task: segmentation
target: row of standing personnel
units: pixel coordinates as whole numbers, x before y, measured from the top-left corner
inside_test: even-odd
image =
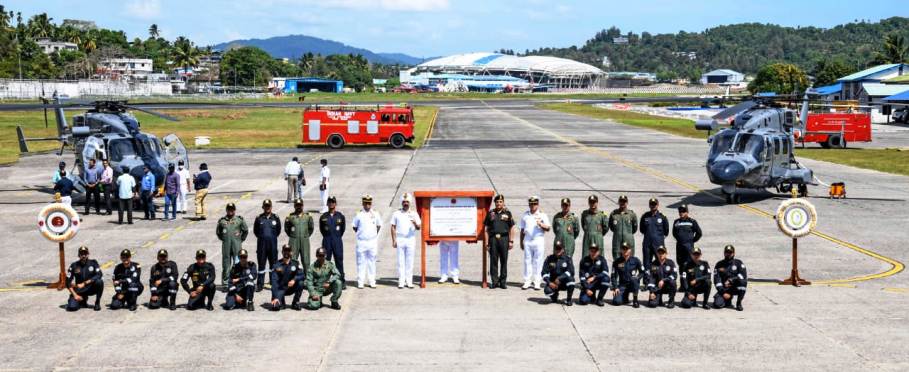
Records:
[[[638,219],[634,211],[628,208],[628,198],[624,194],[618,198],[619,207],[608,214],[598,208],[598,196],[590,195],[587,199],[589,208],[583,211],[579,218],[571,209],[571,200],[567,198],[560,199],[561,209],[550,222],[549,217],[539,209],[539,197],[531,196],[528,200],[528,210],[517,221],[510,210],[506,208],[504,195],[496,195],[494,199],[495,207],[487,212],[484,223],[487,236],[484,242],[487,246],[490,262],[490,288],[507,288],[507,260],[509,251],[515,247],[514,230],[520,234],[519,244],[524,254],[524,290],[532,287],[540,289],[542,279],[539,274],[545,253],[544,244],[544,235],[551,230],[554,234],[553,245],[561,244],[568,258],[573,258],[577,239],[583,231],[582,248],[582,257],[587,256],[589,246],[605,247],[604,238],[608,232],[612,232],[612,257],[614,261],[622,256],[621,247],[626,244],[630,247],[632,257],[635,253],[635,234],[639,232],[643,235],[642,262],[652,262],[656,255],[657,248],[665,245],[666,238],[671,232],[676,241],[676,262],[683,265],[692,259],[694,244],[702,238],[702,231],[697,221],[689,216],[688,205],[678,206],[679,218],[674,221],[670,230],[669,220],[659,209],[660,203],[655,197],[649,200],[650,209]]]

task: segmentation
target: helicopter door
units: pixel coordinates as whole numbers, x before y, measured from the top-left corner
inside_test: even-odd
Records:
[[[81,192],[85,192],[82,178],[85,174],[84,167],[87,167],[91,159],[95,159],[98,165],[100,165],[101,161],[107,157],[103,140],[97,137],[87,137],[82,148],[81,157],[82,155],[81,164],[79,168],[79,177],[71,178],[74,182],[74,185],[77,191]]]
[[[188,153],[178,136],[174,134],[169,134],[163,138],[164,150],[164,158],[168,164],[177,164],[181,159],[184,163],[186,168],[189,169]]]
[[[308,137],[310,141],[321,141],[320,132],[320,120],[309,120],[309,126]]]

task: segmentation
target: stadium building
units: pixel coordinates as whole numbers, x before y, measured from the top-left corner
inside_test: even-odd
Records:
[[[444,57],[425,62],[407,71],[402,71],[401,76],[402,84],[411,81],[411,76],[423,76],[427,73],[434,74],[448,74],[472,76],[505,76],[525,80],[532,86],[543,86],[553,89],[584,89],[597,87],[601,78],[605,78],[605,73],[601,70],[590,65],[571,60],[561,58],[544,56],[529,56],[523,57],[494,53],[470,53]]]

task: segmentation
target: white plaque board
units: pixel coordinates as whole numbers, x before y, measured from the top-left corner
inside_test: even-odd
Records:
[[[476,198],[468,197],[459,197],[455,198],[447,197],[437,197],[431,199],[430,206],[430,237],[434,236],[443,237],[447,236],[460,237],[475,237],[477,232],[477,205]]]

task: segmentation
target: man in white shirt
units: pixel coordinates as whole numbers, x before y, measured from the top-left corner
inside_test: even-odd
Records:
[[[112,202],[111,198],[114,187],[113,170],[110,165],[108,160],[103,160],[103,169],[101,178],[100,183],[102,188],[102,192],[105,202],[107,215],[112,215]]]
[[[301,197],[298,191],[298,177],[301,167],[297,157],[293,157],[285,166],[284,177],[287,182],[287,195],[286,202],[291,204],[291,201]]]
[[[135,190],[137,185],[135,179],[129,173],[129,168],[125,166],[121,169],[122,174],[116,180],[118,191],[118,223],[123,224],[123,213],[126,209],[128,224],[133,224],[132,217],[133,203],[133,199],[135,195]]]
[[[329,191],[330,186],[329,182],[331,173],[329,168],[327,165],[327,159],[320,159],[321,166],[320,177],[320,186],[319,184],[321,203],[321,213],[324,213],[328,211],[327,202],[328,197],[330,190]]]
[[[191,176],[183,160],[179,160],[178,165],[177,174],[179,178],[180,187],[178,192],[176,204],[178,212],[185,214],[187,206],[187,197],[188,193],[191,188]]]
[[[365,282],[373,289],[376,285],[376,274],[377,244],[378,232],[380,231],[382,222],[379,212],[371,209],[372,203],[372,197],[367,194],[362,197],[363,210],[357,213],[353,221],[353,229],[356,234],[357,287],[362,289]]]
[[[419,214],[410,208],[413,198],[412,194],[404,193],[401,200],[402,208],[394,212],[391,221],[392,230],[391,234],[393,247],[397,250],[399,283],[398,288],[408,287],[413,289],[413,267],[414,253],[416,242],[417,231],[421,229],[421,220]]]
[[[440,276],[439,283],[446,283],[450,275],[453,284],[460,284],[459,277],[459,241],[455,240],[444,240],[439,242],[440,258]]]
[[[528,289],[533,285],[534,289],[540,290],[542,281],[542,265],[545,258],[544,237],[545,232],[549,231],[551,226],[547,215],[539,210],[539,200],[537,196],[532,196],[528,199],[529,209],[522,217],[519,224],[519,228],[521,232],[521,248],[524,252],[524,282],[522,289]]]

